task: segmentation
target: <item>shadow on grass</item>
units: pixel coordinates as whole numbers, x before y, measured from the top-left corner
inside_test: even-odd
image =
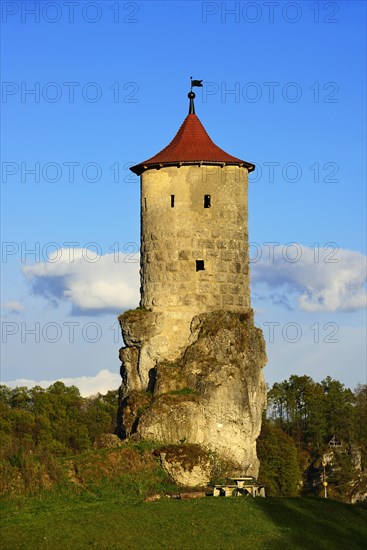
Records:
[[[254,504],[279,528],[286,534],[289,541],[296,549],[326,549],[341,549],[356,550],[367,548],[367,512],[359,507],[335,501],[313,498],[306,499],[294,498],[270,498],[264,499],[255,499]],[[273,541],[271,550],[284,550],[284,543]]]

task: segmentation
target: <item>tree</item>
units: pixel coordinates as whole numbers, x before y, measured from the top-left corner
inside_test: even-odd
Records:
[[[367,466],[366,461],[367,463],[367,384],[363,385],[358,385],[355,391],[354,423],[354,429],[356,444],[360,447],[365,458],[364,466]]]
[[[257,443],[258,456],[260,460],[260,465],[259,480],[265,485],[268,496],[295,496],[299,493],[299,489],[301,478],[301,474],[298,463],[297,449],[293,439],[286,434],[282,429],[266,419],[264,419],[260,436]]]
[[[346,389],[342,383],[329,377],[321,382],[325,396],[325,414],[328,433],[328,437],[335,435],[342,441],[346,443],[351,443],[354,438],[354,406],[355,398],[353,393],[350,389]]]

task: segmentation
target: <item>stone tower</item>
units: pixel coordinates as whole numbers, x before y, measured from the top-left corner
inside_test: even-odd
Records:
[[[250,307],[248,235],[248,173],[256,169],[253,164],[231,156],[213,143],[194,111],[194,93],[190,92],[190,106],[189,113],[171,143],[155,156],[131,168],[141,178],[141,306],[162,313],[171,331],[171,336],[167,344],[167,357],[172,358],[186,340],[192,318],[199,313],[217,310],[243,310]]]
[[[166,429],[156,430],[153,424],[163,426],[165,412],[161,410],[162,396],[185,390],[196,392],[202,417],[215,416],[215,401],[204,388],[206,375],[212,384],[220,369],[215,375],[211,367],[199,376],[201,382],[192,379],[192,370],[199,370],[197,365],[180,364],[176,380],[168,380],[174,370],[167,374],[167,361],[179,363],[196,347],[194,364],[202,351],[203,337],[213,330],[201,362],[206,365],[211,355],[232,367],[239,362],[254,365],[246,383],[242,383],[243,396],[237,382],[232,390],[221,381],[223,406],[232,427],[238,422],[243,424],[244,402],[253,421],[251,429],[247,426],[247,437],[251,432],[251,450],[235,452],[242,470],[249,467],[249,460],[257,468],[255,443],[261,424],[261,411],[264,405],[264,387],[261,371],[266,359],[261,331],[254,327],[250,301],[248,235],[248,174],[255,169],[255,165],[230,155],[214,144],[194,112],[194,92],[189,92],[189,112],[173,140],[155,156],[131,168],[141,179],[141,308],[119,317],[126,347],[121,350],[123,384],[121,390],[122,435],[129,436],[136,431],[140,436],[172,443],[183,441],[200,444],[209,449],[218,449],[218,445],[209,445],[224,424],[205,419],[204,426],[185,429],[175,425],[172,413]],[[238,441],[229,442],[235,433],[230,430],[223,440],[224,456],[233,456],[230,447],[238,447]],[[154,397],[140,419],[137,411],[147,391]],[[232,380],[243,377],[244,371],[238,368]],[[259,356],[253,356],[255,347]]]

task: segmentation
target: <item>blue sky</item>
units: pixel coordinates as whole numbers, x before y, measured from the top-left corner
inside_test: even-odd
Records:
[[[117,387],[119,380],[118,348],[123,345],[116,326],[117,313],[138,303],[139,181],[127,168],[155,154],[171,140],[187,113],[190,75],[204,81],[204,87],[197,90],[196,111],[213,141],[231,154],[255,163],[258,169],[250,178],[249,223],[252,258],[252,303],[268,343],[269,361],[264,374],[269,384],[295,373],[321,379],[329,374],[351,387],[366,381],[365,314],[365,264],[366,38],[365,34],[366,4],[358,1],[338,2],[111,2],[28,2],[2,1],[2,321],[2,378],[3,382],[67,380],[78,384],[84,393]]]

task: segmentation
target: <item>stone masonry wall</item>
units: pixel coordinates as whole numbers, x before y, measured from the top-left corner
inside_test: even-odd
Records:
[[[158,311],[187,311],[189,317],[202,312],[222,309],[227,310],[242,310],[250,308],[248,238],[248,205],[247,201],[248,173],[246,168],[235,166],[203,166],[168,167],[146,170],[141,177],[141,293],[141,306]],[[210,195],[211,208],[204,208],[204,195]],[[205,270],[196,271],[196,260],[203,260]]]

